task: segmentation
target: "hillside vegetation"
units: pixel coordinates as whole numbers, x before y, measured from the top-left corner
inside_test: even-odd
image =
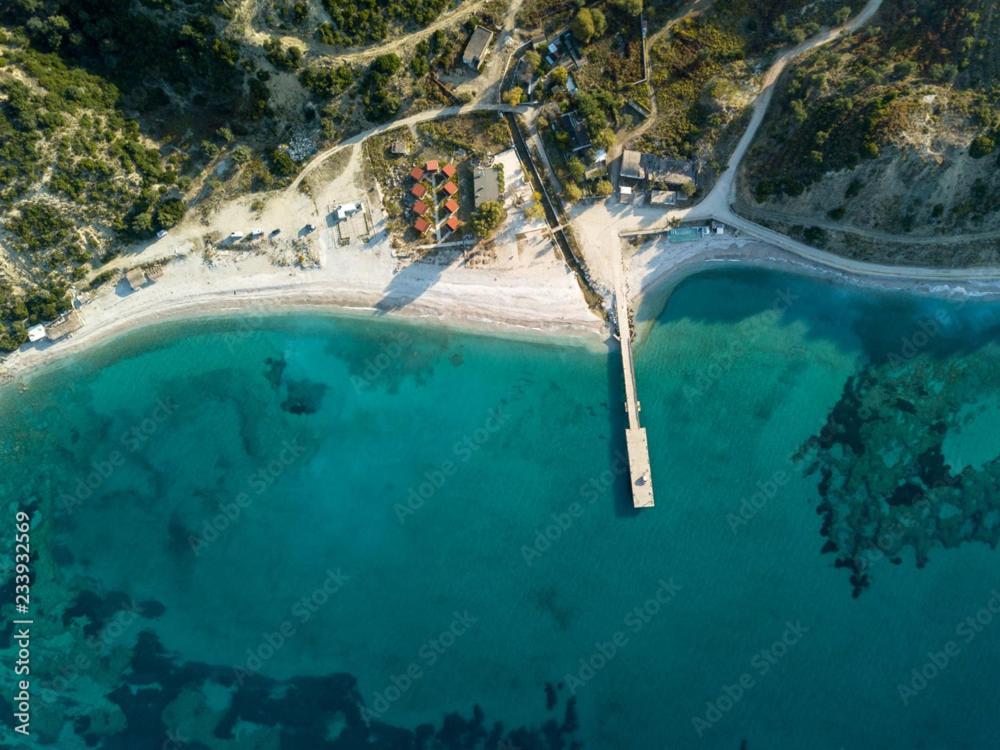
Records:
[[[990,0],[888,0],[866,29],[804,59],[783,77],[760,134],[747,156],[743,173],[743,199],[750,216],[757,210],[771,218],[782,212],[790,221],[844,223],[847,227],[917,235],[1000,230],[1000,43],[1000,9]]]
[[[69,307],[69,286],[85,292],[92,272],[127,248],[177,224],[192,207],[204,217],[227,196],[284,186],[298,170],[298,163],[323,144],[405,112],[444,103],[426,75],[436,67],[449,66],[460,52],[465,30],[438,31],[412,49],[369,55],[346,63],[309,44],[355,45],[382,39],[395,29],[425,26],[445,8],[445,0],[398,3],[266,0],[249,4],[225,0],[10,0],[0,4],[0,351],[13,349],[25,340],[27,325],[50,320]],[[268,36],[257,31],[258,22],[278,17],[309,31],[301,36]]]
[[[758,77],[777,51],[800,42],[820,29],[846,19],[861,4],[834,0],[807,2],[803,0],[718,0],[703,15],[682,20],[654,44],[651,51],[652,68],[651,87],[656,102],[657,118],[639,143],[642,149],[670,157],[695,159],[712,171],[720,171],[742,130],[743,118],[758,90]]]

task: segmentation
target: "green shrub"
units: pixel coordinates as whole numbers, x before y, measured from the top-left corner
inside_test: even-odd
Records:
[[[986,134],[982,134],[974,138],[971,143],[969,149],[969,153],[972,158],[981,158],[986,156],[993,152],[996,145],[994,139]]]

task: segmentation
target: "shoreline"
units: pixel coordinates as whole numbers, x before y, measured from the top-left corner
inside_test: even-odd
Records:
[[[1000,281],[969,279],[930,280],[907,276],[902,266],[897,276],[888,277],[880,273],[867,274],[855,273],[828,266],[759,240],[743,237],[731,238],[725,247],[721,247],[723,241],[711,240],[707,243],[692,243],[696,252],[655,252],[655,246],[666,239],[645,244],[633,252],[628,253],[630,282],[639,289],[631,295],[636,319],[636,339],[641,343],[648,332],[654,319],[662,313],[675,289],[686,280],[700,273],[728,265],[750,268],[760,268],[798,275],[826,283],[843,285],[872,291],[951,300],[957,302],[975,301],[988,302],[1000,300]],[[698,251],[699,247],[711,243],[719,245],[718,249],[710,252]]]
[[[323,269],[306,271],[270,268],[263,273],[269,283],[255,286],[216,284],[215,281],[249,281],[242,272],[254,259],[240,258],[216,268],[199,269],[210,278],[199,284],[180,278],[173,285],[161,282],[115,300],[113,290],[106,290],[80,309],[86,320],[93,311],[98,319],[67,339],[39,347],[28,345],[0,360],[0,386],[44,372],[67,357],[99,347],[118,338],[161,325],[186,321],[233,318],[252,321],[298,314],[341,316],[423,326],[428,325],[476,335],[582,347],[602,352],[618,346],[604,323],[587,308],[572,276],[567,279],[579,300],[566,300],[566,288],[552,290],[551,300],[544,282],[527,287],[516,284],[525,280],[510,272],[485,269],[454,269],[453,275],[462,279],[443,291],[431,285],[418,294],[388,292],[393,276],[385,289],[374,288],[371,284],[335,285],[318,278]],[[667,240],[660,238],[628,251],[631,302],[636,318],[636,341],[640,345],[679,284],[699,273],[728,264],[750,268],[765,268],[824,281],[886,292],[974,301],[1000,300],[1000,282],[957,281],[933,283],[923,279],[855,274],[831,268],[755,239],[735,238],[671,246],[669,254],[656,247]],[[493,285],[470,284],[484,274],[493,278]],[[120,304],[127,308],[119,318],[112,314]]]
[[[0,361],[0,387],[15,380],[27,380],[74,355],[89,352],[119,338],[161,325],[186,321],[235,319],[244,330],[268,319],[301,314],[388,321],[394,324],[433,326],[473,334],[607,350],[610,335],[604,322],[588,309],[571,274],[560,272],[558,276],[532,268],[530,273],[461,268],[444,270],[432,264],[419,264],[418,270],[432,277],[433,284],[420,277],[396,283],[406,272],[405,268],[385,279],[363,272],[341,283],[332,282],[328,269],[293,270],[269,266],[265,258],[226,258],[216,267],[207,267],[188,255],[176,269],[169,266],[163,280],[126,296],[111,288],[102,289],[94,299],[79,307],[86,325],[67,339],[35,345],[27,344]],[[249,265],[257,273],[245,274]]]

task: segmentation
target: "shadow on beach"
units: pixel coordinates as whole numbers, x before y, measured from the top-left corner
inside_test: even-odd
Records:
[[[414,301],[436,284],[445,270],[460,261],[462,253],[449,254],[445,257],[426,260],[417,260],[399,269],[385,289],[382,298],[374,305],[377,313],[382,314],[398,311]]]

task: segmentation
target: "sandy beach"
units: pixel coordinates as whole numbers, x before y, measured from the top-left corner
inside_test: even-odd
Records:
[[[117,259],[105,268],[122,271],[155,261],[165,262],[164,273],[156,282],[134,291],[121,279],[79,296],[76,304],[84,320],[83,328],[60,341],[26,345],[0,362],[0,379],[10,381],[54,360],[147,325],[184,318],[234,316],[246,327],[267,316],[300,311],[399,317],[509,337],[545,337],[603,349],[613,340],[608,323],[587,305],[575,276],[559,255],[543,220],[525,220],[519,207],[507,206],[511,219],[487,247],[440,247],[418,262],[393,246],[381,209],[381,195],[362,176],[361,149],[353,148],[337,172],[318,170],[309,192],[285,191],[270,195],[263,211],[253,208],[248,197],[225,203],[212,215],[210,225],[216,238],[227,232],[263,226],[266,235],[254,242],[212,242],[216,249],[204,254],[206,225],[193,216],[163,239]],[[620,241],[630,304],[647,321],[661,309],[675,286],[690,275],[722,263],[741,263],[812,275],[841,283],[961,298],[1000,296],[1000,281],[975,277],[934,280],[909,275],[904,267],[894,277],[878,266],[869,274],[846,271],[737,232],[674,245],[664,234],[622,241],[617,232],[658,217],[642,207],[627,211],[600,203],[574,212],[585,260],[594,278],[612,288],[613,265],[619,260],[613,244]],[[353,236],[346,243],[327,218],[334,205],[366,200],[375,221],[369,237]],[[516,161],[506,167],[512,194],[522,191],[523,175]],[[316,267],[291,266],[292,258],[304,247]],[[649,326],[639,323],[636,334],[641,337]],[[309,233],[302,229],[308,222],[317,227]]]
[[[299,311],[399,317],[508,337],[546,337],[593,347],[605,347],[611,335],[607,324],[587,306],[574,276],[556,253],[542,231],[522,237],[511,257],[497,258],[478,268],[457,250],[433,262],[399,263],[386,242],[342,248],[330,248],[320,234],[321,267],[308,269],[275,266],[265,249],[218,252],[210,262],[192,251],[170,259],[160,280],[134,292],[121,282],[105,286],[79,308],[86,323],[81,330],[58,342],[27,346],[5,358],[0,368],[4,380],[28,373],[41,365],[144,326],[185,318],[235,316],[245,327],[269,316]],[[736,263],[805,274],[839,283],[857,284],[874,288],[961,298],[1000,297],[1000,281],[976,281],[936,283],[899,277],[865,276],[828,268],[758,240],[737,236],[710,237],[696,242],[670,245],[665,236],[646,240],[637,248],[625,245],[630,300],[633,310],[643,309],[637,335],[642,336],[675,287],[688,276],[724,263]]]
[[[376,250],[337,249],[321,269],[276,268],[266,255],[248,255],[244,252],[220,253],[210,266],[197,254],[186,254],[169,262],[161,279],[137,291],[128,291],[123,282],[106,286],[79,308],[85,322],[84,327],[61,341],[26,345],[3,360],[0,370],[6,379],[142,326],[189,317],[236,316],[244,326],[271,315],[300,311],[397,316],[475,330],[494,331],[506,336],[550,335],[600,346],[609,333],[604,322],[587,307],[574,276],[549,247],[520,268],[469,268],[458,264],[414,263],[397,269],[391,257]]]

